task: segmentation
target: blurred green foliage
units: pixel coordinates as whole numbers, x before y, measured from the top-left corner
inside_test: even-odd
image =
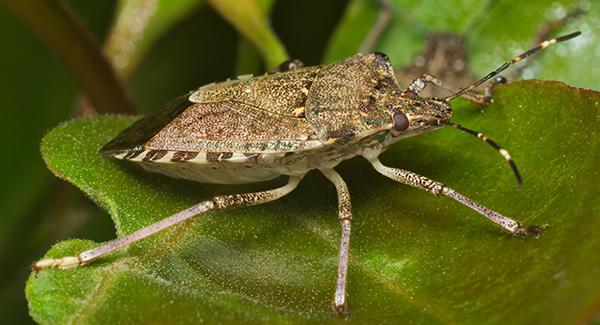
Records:
[[[0,39],[4,49],[0,55],[0,86],[3,102],[0,136],[3,151],[1,167],[4,186],[0,187],[0,274],[4,280],[0,285],[0,317],[7,322],[30,322],[23,290],[29,264],[43,254],[51,243],[69,237],[87,238],[102,241],[114,237],[114,227],[109,217],[67,184],[54,179],[44,166],[39,153],[38,145],[43,135],[61,121],[67,120],[76,113],[78,87],[46,46],[17,18],[0,5]],[[172,11],[153,25],[161,32],[152,31],[143,51],[129,80],[130,93],[141,113],[159,109],[163,103],[199,85],[228,78],[249,67],[260,67],[262,63],[251,45],[208,5],[199,0],[183,14]],[[374,49],[389,53],[396,68],[404,66],[422,49],[426,34],[437,31],[451,31],[466,35],[471,69],[480,76],[518,51],[529,46],[534,34],[542,24],[574,6],[575,2],[565,0],[548,4],[546,0],[524,2],[503,0],[485,2],[441,1],[399,1],[393,1],[394,20]],[[308,66],[354,54],[377,15],[377,1],[282,1],[273,3],[270,16],[273,29],[293,58],[301,58]],[[562,80],[576,86],[599,89],[600,83],[596,52],[600,11],[596,2],[578,2],[588,11],[587,15],[568,24],[566,31],[581,29],[585,34],[578,39],[555,48],[534,59],[532,73],[543,78]],[[419,252],[424,241],[409,237],[422,235],[410,227],[400,246],[370,248],[367,234],[361,249],[360,230],[353,245],[353,254],[362,256],[370,267],[395,270],[390,261],[402,260],[403,252]],[[118,7],[115,1],[88,2],[71,0],[69,4],[77,16],[101,44],[109,34],[111,22]],[[488,204],[494,202],[502,206],[509,194],[505,184],[511,181],[503,176],[492,192],[506,199],[492,200],[490,190],[476,193],[476,172],[461,170],[458,175],[444,179],[438,164],[420,167],[420,163],[406,157],[395,162],[443,180],[455,180],[450,184],[464,184]],[[298,198],[250,212],[237,211],[226,216],[234,221],[215,219],[214,223],[225,222],[217,228],[227,233],[226,227],[245,223],[241,219],[259,215],[281,218],[303,202]],[[330,229],[332,238],[337,234],[333,197],[325,201],[314,198],[318,208],[312,212],[315,225]],[[435,212],[446,205],[421,193],[414,193],[415,202],[400,201],[403,210],[429,216],[426,212],[418,212],[422,203]],[[503,136],[501,140],[520,155],[524,173],[535,174],[536,158],[530,161],[519,140]],[[471,218],[465,224],[449,234],[449,238],[477,236],[484,227]],[[187,184],[178,192],[184,199],[177,204],[183,206],[191,201],[184,193],[187,187],[196,190],[195,198],[214,191],[230,191],[226,188]],[[526,245],[529,252],[544,244],[514,241],[491,230],[488,240],[515,246]],[[335,263],[335,252],[326,246],[325,251],[331,254],[332,261],[317,260],[306,272],[313,270],[316,276]],[[246,303],[241,309],[280,319],[281,313]],[[359,178],[353,175],[355,197],[365,196],[370,199],[357,200],[365,205],[377,198],[358,188]],[[276,299],[311,299],[311,295],[286,295],[280,292],[266,301],[277,306]],[[315,295],[324,299],[305,305],[323,312],[329,289]],[[372,172],[363,165],[354,163],[342,168],[347,176],[357,169],[364,175]],[[489,122],[469,124],[497,134],[504,133]],[[261,220],[252,220],[254,227],[286,228],[290,224],[272,225]],[[289,251],[276,237],[266,243],[275,249]],[[599,218],[597,204],[592,199],[591,204],[597,207],[588,214],[596,226]],[[598,300],[598,291],[588,291],[586,301]],[[309,185],[326,186],[322,180],[306,180]],[[583,259],[592,246],[585,249],[571,263]],[[350,301],[375,298],[366,293],[363,298],[350,296]],[[368,233],[371,226],[377,232],[372,219],[363,231]],[[446,217],[456,221],[459,213],[449,213]],[[176,191],[175,181],[167,181],[170,190]],[[499,162],[479,167],[499,168]],[[401,281],[420,280],[414,274]],[[369,220],[369,211],[360,211],[365,220]],[[520,118],[528,119],[525,111],[518,110]],[[262,8],[270,7],[268,1],[260,1]],[[550,182],[558,178],[551,174],[545,179]],[[472,151],[470,142],[461,152]],[[395,255],[389,261],[384,258],[386,253]],[[108,125],[104,134],[95,141],[110,134]],[[311,192],[306,184],[303,196]],[[517,132],[517,138],[530,136]],[[423,144],[437,141],[435,136]],[[466,172],[466,180],[457,180]],[[419,224],[418,218],[408,221]],[[232,307],[225,302],[225,311]],[[397,187],[387,186],[388,192]],[[402,195],[413,192],[402,190]]]
[[[31,322],[27,312],[27,303],[24,298],[22,282],[26,279],[31,259],[44,252],[43,246],[53,242],[63,236],[69,236],[78,231],[82,223],[90,220],[90,216],[80,212],[89,212],[90,205],[78,195],[63,198],[68,202],[57,202],[63,200],[62,194],[55,191],[57,187],[55,179],[47,170],[38,151],[41,137],[58,123],[70,117],[78,90],[75,83],[45,45],[24,23],[0,6],[0,41],[3,49],[0,55],[0,90],[2,101],[0,128],[0,145],[3,149],[0,170],[3,182],[0,191],[0,275],[3,280],[0,284],[0,317],[7,322]],[[86,4],[74,3],[74,9],[85,18],[88,29],[101,40],[109,25],[114,5],[110,0]],[[71,206],[63,211],[71,216],[54,215],[51,210],[62,203]],[[109,234],[97,234],[98,238],[110,238]],[[110,230],[109,225],[102,230]]]

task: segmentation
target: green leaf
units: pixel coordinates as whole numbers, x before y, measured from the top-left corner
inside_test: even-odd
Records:
[[[349,279],[350,320],[357,322],[400,321],[415,323],[582,323],[594,314],[600,292],[600,236],[599,172],[600,148],[600,94],[554,82],[527,81],[499,87],[490,106],[481,110],[470,106],[457,109],[454,121],[485,133],[509,149],[523,173],[525,188],[518,190],[508,167],[498,154],[474,138],[450,128],[401,141],[381,157],[385,164],[405,168],[441,181],[496,210],[530,224],[550,224],[549,228],[540,239],[511,237],[474,212],[448,199],[441,199],[380,177],[364,159],[355,159],[342,163],[338,169],[351,188],[354,216]],[[83,267],[66,270],[45,270],[29,278],[26,290],[32,316],[40,323],[156,323],[300,321],[336,319],[329,309],[336,278],[338,235],[336,194],[332,185],[316,172],[306,177],[296,191],[276,202],[262,206],[206,214]],[[69,121],[51,131],[41,143],[44,159],[55,174],[75,184],[112,214],[119,237],[218,193],[237,193],[269,188],[284,183],[283,179],[261,184],[230,186],[199,184],[148,173],[128,163],[104,159],[97,150],[134,119],[122,117],[99,117]],[[52,247],[46,257],[67,256],[99,244],[88,241],[69,240]]]
[[[64,237],[80,225],[82,209],[94,205],[86,202],[61,214],[56,218],[50,218],[51,213],[59,211],[65,197],[50,196],[50,192],[56,189],[52,174],[47,169],[40,156],[39,147],[41,138],[52,128],[70,116],[76,89],[75,82],[46,45],[22,20],[0,5],[0,41],[3,49],[0,53],[0,70],[2,74],[0,81],[0,93],[2,97],[0,127],[0,146],[2,150],[0,165],[0,176],[2,183],[0,190],[0,276],[3,280],[0,286],[0,318],[4,323],[21,324],[31,322],[24,290],[27,275],[25,271],[32,261],[48,249],[49,245]],[[101,35],[106,26],[102,22],[110,19],[113,8],[109,1],[86,2],[88,8],[94,13],[93,18],[79,11],[78,16],[85,21],[93,34]],[[81,196],[77,189],[72,189],[77,198]],[[70,221],[74,214],[77,222]],[[105,218],[110,227],[111,222]]]
[[[148,51],[157,41],[161,37],[178,22],[190,14],[196,8],[202,5],[205,1],[201,0],[168,1],[164,0],[121,0],[117,9],[116,19],[114,21],[111,32],[105,45],[105,52],[121,76],[126,79],[137,67]]]
[[[250,40],[261,54],[268,69],[271,70],[289,58],[284,46],[279,40],[272,29],[270,28],[264,11],[261,7],[268,7],[268,3],[263,1],[260,5],[256,0],[237,1],[227,0],[211,0],[210,4],[243,35]]]
[[[373,1],[358,0],[354,0],[349,2],[345,12],[334,33],[329,43],[328,48],[324,56],[323,63],[329,63],[350,56],[356,53],[367,35],[371,27],[375,22],[377,15],[378,8]]]
[[[246,38],[241,38],[238,42],[238,49],[236,66],[235,70],[237,75],[253,74],[261,70],[261,65],[262,61],[259,53],[255,46]],[[256,2],[264,16],[268,16],[275,2],[274,0],[263,0]],[[280,64],[284,61],[278,63]]]

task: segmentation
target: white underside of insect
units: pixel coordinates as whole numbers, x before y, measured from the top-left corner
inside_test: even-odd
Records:
[[[146,170],[166,175],[170,177],[191,180],[203,183],[232,184],[255,183],[270,180],[283,175],[296,176],[303,175],[312,170],[332,169],[343,161],[358,156],[364,156],[370,159],[377,157],[391,145],[392,139],[387,130],[366,133],[360,141],[346,145],[346,150],[336,150],[335,145],[319,143],[310,149],[293,155],[289,155],[285,153],[264,153],[252,158],[240,153],[234,153],[230,158],[220,161],[208,161],[204,155],[199,155],[192,159],[188,160],[184,163],[171,161],[177,151],[169,152],[159,159],[150,161],[144,161],[144,156],[152,150],[142,151],[139,156],[126,160],[138,163]],[[374,139],[378,135],[386,137],[386,141],[382,143]],[[127,153],[123,153],[113,157],[117,159],[123,159]]]

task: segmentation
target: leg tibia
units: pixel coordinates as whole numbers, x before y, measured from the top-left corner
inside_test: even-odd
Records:
[[[496,212],[464,196],[441,183],[432,180],[428,178],[406,170],[395,168],[386,167],[377,159],[370,161],[377,171],[383,175],[404,184],[412,186],[432,193],[438,196],[445,196],[451,198],[483,215],[490,220],[512,234],[518,236],[526,236],[531,233],[537,236],[541,233],[542,228],[538,226],[532,226],[528,228],[523,227],[519,222]]]
[[[337,193],[338,199],[339,221],[342,227],[338,266],[338,275],[336,283],[336,288],[332,305],[335,312],[339,314],[347,314],[346,299],[346,291],[347,275],[349,255],[349,250],[352,218],[350,197],[348,187],[338,173],[333,170],[322,170],[322,173],[335,185]]]
[[[371,161],[371,162],[375,169],[381,174],[385,176],[401,183],[427,191],[437,196],[442,195],[445,185],[439,182],[432,180],[428,178],[406,170],[396,168],[392,168],[385,166],[377,159]]]

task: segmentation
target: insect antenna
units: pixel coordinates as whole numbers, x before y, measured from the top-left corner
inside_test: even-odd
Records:
[[[518,186],[522,189],[523,183],[519,171],[511,156],[508,151],[499,145],[494,141],[481,133],[467,128],[455,123],[449,122],[449,121],[444,124],[454,128],[475,136],[488,144],[499,152],[503,156],[510,166],[517,181]]]
[[[508,61],[504,63],[495,70],[491,72],[484,77],[476,81],[470,85],[447,97],[444,99],[448,102],[457,97],[475,88],[498,74],[506,69],[511,65],[522,60],[535,53],[551,45],[571,39],[580,35],[582,33],[579,31],[573,33],[555,38],[550,40],[543,41],[538,45],[514,57]]]

